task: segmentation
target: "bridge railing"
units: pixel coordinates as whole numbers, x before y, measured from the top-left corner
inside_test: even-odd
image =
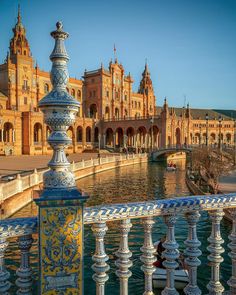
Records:
[[[93,263],[92,268],[94,272],[93,279],[96,285],[96,295],[105,294],[105,285],[109,278],[109,258],[106,251],[105,237],[111,221],[117,223],[117,229],[120,233],[120,245],[116,252],[116,273],[120,282],[120,294],[128,295],[128,281],[132,274],[130,269],[134,262],[129,247],[129,233],[132,226],[132,220],[139,219],[143,226],[143,243],[140,247],[140,258],[144,275],[144,294],[153,294],[152,276],[155,270],[153,263],[157,260],[154,254],[156,250],[152,238],[152,229],[156,221],[156,217],[163,218],[167,229],[163,255],[164,260],[163,264],[166,269],[167,280],[164,294],[178,294],[175,288],[175,270],[178,266],[179,246],[175,236],[175,227],[177,218],[185,216],[188,226],[188,233],[184,242],[186,247],[184,251],[185,263],[188,274],[189,282],[184,290],[185,294],[202,294],[197,284],[197,269],[200,265],[201,249],[201,244],[197,236],[197,226],[202,212],[207,211],[211,225],[211,233],[207,240],[209,244],[207,248],[209,252],[208,258],[211,275],[207,288],[210,294],[223,294],[224,290],[221,279],[220,269],[223,259],[221,255],[224,251],[222,245],[224,241],[221,236],[220,225],[226,208],[230,212],[232,221],[232,231],[229,237],[230,256],[232,264],[232,275],[227,282],[230,295],[236,294],[236,194],[229,194],[225,195],[197,196],[152,201],[146,202],[96,206],[85,208],[84,215],[84,224],[91,224],[95,242],[95,251],[92,257]],[[8,245],[8,240],[12,237],[17,237],[21,256],[21,261],[16,272],[17,278],[15,283],[18,289],[18,294],[30,294],[34,282],[30,262],[30,250],[32,243],[32,234],[39,231],[37,218],[22,218],[20,219],[8,219],[1,222],[0,227],[0,294],[8,294],[12,283],[7,267],[4,262],[5,255]]]

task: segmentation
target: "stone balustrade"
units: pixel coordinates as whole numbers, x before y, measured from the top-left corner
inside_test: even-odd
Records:
[[[229,236],[230,242],[228,246],[230,250],[230,256],[232,263],[232,275],[228,281],[229,294],[236,294],[236,194],[228,194],[226,195],[196,196],[184,197],[172,199],[158,200],[147,202],[107,205],[84,208],[83,220],[84,224],[92,224],[91,228],[94,236],[95,250],[92,257],[94,264],[91,266],[94,272],[93,278],[96,283],[96,295],[105,294],[105,285],[109,278],[109,258],[106,252],[105,237],[109,227],[109,221],[118,223],[117,230],[120,234],[120,245],[116,252],[116,274],[120,282],[120,294],[128,294],[128,281],[132,274],[130,268],[133,263],[128,238],[133,219],[139,219],[143,226],[143,245],[140,245],[140,258],[145,281],[143,294],[153,294],[152,275],[155,270],[153,263],[156,259],[154,255],[155,250],[152,239],[152,229],[158,217],[163,219],[167,227],[166,240],[163,245],[165,249],[164,254],[165,260],[164,265],[167,271],[167,278],[166,285],[161,295],[179,294],[175,288],[175,280],[174,271],[178,266],[178,242],[175,237],[175,224],[177,218],[184,217],[188,225],[188,234],[184,242],[185,246],[184,254],[189,276],[189,282],[184,290],[184,294],[202,294],[197,282],[197,269],[201,263],[199,259],[201,255],[201,243],[197,236],[197,224],[203,211],[207,211],[212,228],[208,241],[208,251],[209,271],[211,271],[211,277],[207,287],[209,294],[221,295],[225,291],[221,281],[220,269],[223,259],[221,255],[224,251],[223,245],[224,241],[221,236],[220,225],[224,214],[223,210],[228,209],[233,221],[231,234]],[[38,218],[19,218],[1,221],[0,226],[0,294],[10,294],[12,281],[4,262],[5,253],[10,239],[14,237],[18,237],[18,243],[21,254],[21,261],[18,270],[16,271],[17,279],[15,283],[18,289],[17,294],[33,294],[31,290],[33,283],[32,270],[30,266],[30,248],[32,244],[32,234],[39,232]]]
[[[38,172],[36,168],[32,173],[24,176],[17,174],[16,178],[10,181],[0,183],[0,203],[2,211],[3,211],[1,220],[2,219],[10,216],[33,200],[33,190],[38,190],[42,188],[43,180],[43,174],[49,169],[44,169]],[[76,179],[83,177],[109,169],[124,165],[129,165],[139,163],[140,159],[145,162],[148,161],[148,155],[145,153],[141,154],[131,154],[111,156],[94,159],[87,160],[74,163],[73,161],[71,164],[71,169],[75,174]],[[14,195],[16,200],[14,202]],[[95,166],[96,170],[93,169]]]

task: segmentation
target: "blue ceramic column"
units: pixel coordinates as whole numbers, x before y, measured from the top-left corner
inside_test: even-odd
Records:
[[[83,204],[86,198],[77,190],[74,176],[70,169],[70,164],[66,157],[64,149],[71,143],[71,139],[67,136],[67,130],[74,122],[80,106],[80,103],[67,93],[66,87],[69,77],[67,67],[67,63],[69,59],[64,46],[64,40],[68,37],[68,33],[63,31],[63,27],[61,22],[56,22],[57,29],[50,34],[55,40],[55,46],[50,57],[52,62],[51,81],[53,87],[52,91],[39,102],[39,107],[44,115],[44,122],[50,127],[51,131],[48,141],[53,150],[53,156],[48,165],[51,169],[44,174],[44,188],[40,197],[36,202],[39,207],[39,239],[40,261],[40,276],[39,280],[40,288],[40,294],[83,294]]]

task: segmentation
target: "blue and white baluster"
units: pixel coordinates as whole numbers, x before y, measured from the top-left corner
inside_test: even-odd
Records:
[[[120,279],[120,294],[123,295],[128,295],[128,280],[132,273],[129,269],[132,265],[132,260],[131,262],[129,258],[133,255],[132,254],[129,249],[128,244],[128,234],[132,225],[130,221],[130,219],[125,219],[121,221],[120,228],[120,235],[121,233],[120,241],[120,245],[118,250],[116,253],[116,257],[117,255],[118,259],[115,263],[118,268],[117,272],[116,270],[116,274]]]
[[[189,272],[189,283],[184,289],[185,294],[190,295],[194,294],[195,295],[200,295],[201,291],[197,285],[197,267],[200,266],[201,262],[198,258],[202,253],[198,248],[201,246],[201,242],[198,240],[197,235],[196,225],[199,220],[200,215],[198,211],[194,211],[186,213],[186,217],[188,224],[188,238],[185,242],[186,248],[184,252],[187,257],[185,260],[185,264],[188,266]]]
[[[20,267],[17,271],[16,273],[18,277],[17,281],[16,279],[16,284],[18,287],[17,295],[31,295],[32,293],[32,286],[33,282],[32,275],[32,270],[30,266],[30,249],[32,245],[33,242],[32,235],[24,235],[26,236],[21,236],[18,241],[19,243],[19,248],[21,252],[21,263]]]
[[[164,220],[167,226],[167,236],[166,240],[163,244],[165,251],[163,252],[163,256],[166,260],[163,261],[163,264],[167,271],[167,281],[165,289],[163,290],[161,294],[164,295],[175,295],[180,294],[176,291],[175,286],[174,273],[176,268],[178,267],[178,262],[177,264],[176,260],[179,256],[178,246],[179,248],[179,246],[175,239],[175,227],[176,219],[177,219],[175,215],[166,215],[165,217],[164,215]]]
[[[105,293],[105,283],[108,279],[109,278],[107,274],[106,273],[110,268],[108,264],[105,262],[110,258],[106,255],[105,251],[104,242],[104,237],[108,228],[105,222],[99,222],[101,223],[96,223],[92,225],[92,230],[96,240],[96,248],[95,253],[92,258],[92,259],[95,263],[93,264],[92,268],[95,273],[93,276],[93,278],[96,283],[96,294],[99,295],[104,295]]]
[[[9,272],[6,270],[5,265],[5,259],[4,261],[5,252],[8,246],[8,243],[6,239],[1,238],[0,241],[0,295],[9,295],[8,291],[9,291],[11,284],[8,280],[10,276]]]
[[[230,212],[233,224],[232,225],[232,231],[230,235],[229,236],[230,241],[231,241],[228,246],[229,247],[231,251],[229,254],[230,257],[232,261],[232,275],[228,282],[228,284],[230,287],[230,294],[236,294],[236,210],[234,209],[230,210]]]
[[[145,277],[145,291],[142,295],[153,295],[152,279],[152,275],[155,270],[155,268],[153,264],[156,260],[155,256],[153,255],[156,251],[153,245],[152,236],[152,229],[154,222],[152,217],[148,217],[143,219],[144,233],[144,245],[140,248],[143,253],[140,259],[143,263],[143,266],[140,268],[143,270]]]
[[[220,227],[220,223],[223,217],[224,213],[221,209],[217,210],[214,210],[209,212],[210,219],[212,220],[212,229],[211,234],[208,240],[210,244],[207,248],[210,253],[210,255],[208,255],[208,260],[210,261],[211,271],[211,279],[207,286],[207,288],[209,291],[209,295],[220,295],[224,292],[224,288],[222,285],[219,280],[220,278],[220,264],[223,260],[222,256],[220,255],[224,252],[224,248],[221,245],[224,241],[221,236]]]

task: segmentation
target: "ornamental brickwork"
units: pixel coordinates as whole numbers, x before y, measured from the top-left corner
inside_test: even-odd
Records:
[[[82,79],[69,78],[66,88],[70,95],[80,102],[81,106],[74,123],[67,131],[73,142],[67,148],[68,153],[81,152],[86,149],[103,148],[109,148],[116,149],[129,148],[133,150],[163,147],[169,145],[200,144],[206,144],[218,146],[234,144],[236,112],[231,110],[214,110],[192,109],[188,106],[184,108],[177,108],[169,107],[166,98],[162,106],[157,106],[150,72],[146,63],[142,74],[138,92],[133,91],[133,80],[130,74],[126,74],[123,65],[116,59],[110,62],[107,69],[103,65],[98,69],[84,72]],[[46,140],[51,130],[44,124],[42,113],[37,107],[40,100],[52,90],[50,79],[50,73],[42,70],[33,58],[22,21],[20,11],[18,11],[17,22],[13,29],[13,36],[10,41],[9,50],[4,63],[0,65],[0,155],[16,155],[27,154],[34,155],[53,153],[51,149]]]

